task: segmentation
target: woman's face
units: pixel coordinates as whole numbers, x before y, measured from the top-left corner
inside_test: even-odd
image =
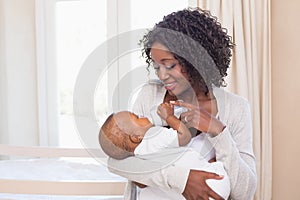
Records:
[[[176,96],[179,100],[180,96],[184,95],[188,92],[190,92],[193,90],[189,81],[188,80],[188,75],[185,73],[183,73],[184,69],[174,57],[174,55],[163,45],[157,42],[155,43],[154,43],[151,49],[151,57],[153,61],[154,68],[158,77],[163,83],[166,89],[170,95],[175,96]]]

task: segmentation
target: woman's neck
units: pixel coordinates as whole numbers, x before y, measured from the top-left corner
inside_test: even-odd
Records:
[[[210,113],[214,115],[217,113],[217,102],[215,101],[216,99],[212,91],[207,92],[209,93],[201,92],[199,92],[196,96],[195,93],[194,93],[190,95],[186,95],[187,98],[181,99],[185,102],[190,103],[194,105],[199,106],[203,108]]]
[[[205,92],[198,92],[198,94],[195,93],[194,90],[188,90],[183,94],[176,96],[170,95],[167,91],[165,98],[164,97],[164,102],[174,101],[178,100],[182,100],[185,102],[190,103],[196,105],[200,105],[204,103],[204,104],[210,101],[215,100],[215,96],[214,96],[212,91],[210,91],[206,94]]]
[[[190,103],[194,104],[192,103],[196,103],[197,96],[193,89],[191,87],[191,89],[186,91],[182,94],[178,95],[178,100],[183,100],[185,102]]]
[[[215,97],[212,91],[209,91],[207,94],[203,92],[198,94],[197,97],[198,102],[203,102],[208,101],[215,100]]]
[[[192,91],[187,91],[186,93],[179,96],[178,95],[178,99],[180,99],[184,101],[185,102],[196,104],[198,103],[210,101],[215,99],[215,96],[214,96],[212,91],[207,92],[209,93],[201,92],[195,93],[194,90],[190,90]]]

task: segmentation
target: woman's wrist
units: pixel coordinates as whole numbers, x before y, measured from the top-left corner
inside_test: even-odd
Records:
[[[209,131],[210,134],[212,134],[210,135],[214,137],[218,135],[222,132],[224,132],[222,131],[226,128],[226,124],[225,126],[222,122],[219,121],[214,127],[213,125],[213,130]]]

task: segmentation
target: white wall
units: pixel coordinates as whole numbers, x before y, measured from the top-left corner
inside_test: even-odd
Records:
[[[7,143],[27,145],[37,144],[38,139],[37,108],[37,97],[36,93],[37,89],[36,80],[35,43],[35,19],[34,10],[35,0],[0,0],[0,74],[0,132],[0,143]]]

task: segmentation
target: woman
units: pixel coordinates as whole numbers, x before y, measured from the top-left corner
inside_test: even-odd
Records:
[[[215,153],[207,156],[222,162],[229,176],[231,187],[230,199],[244,200],[253,199],[257,181],[255,167],[255,159],[252,146],[251,116],[248,101],[242,98],[219,88],[225,86],[224,78],[227,74],[233,46],[231,39],[215,18],[211,16],[209,12],[199,9],[187,9],[169,14],[142,38],[141,42],[144,46],[143,52],[149,67],[153,65],[160,82],[146,84],[141,91],[133,107],[133,113],[149,117],[153,105],[178,100],[183,100],[176,105],[185,107],[189,110],[181,114],[181,119],[197,136],[192,139],[190,146],[197,149],[197,140],[206,140],[208,149],[199,149],[202,153],[213,148]],[[187,199],[221,199],[221,197],[208,187],[205,181],[209,179],[222,179],[216,174],[189,169],[171,164],[167,166],[161,165],[155,170],[149,170],[151,166],[162,162],[161,157],[168,158],[167,153],[150,158],[141,158],[135,157],[119,161],[110,159],[109,166],[111,171],[138,183],[147,185],[139,194],[140,199],[151,199],[151,193],[172,190],[181,193]]]

